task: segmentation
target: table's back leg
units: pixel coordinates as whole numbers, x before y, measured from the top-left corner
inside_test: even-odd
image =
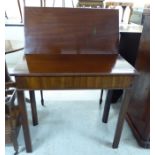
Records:
[[[23,127],[24,139],[27,153],[28,152],[32,152],[32,149],[31,140],[29,128],[27,115],[27,111],[26,107],[24,94],[23,90],[17,90],[17,94],[18,102],[20,110],[21,119],[22,129]]]
[[[112,147],[114,148],[118,148],[119,143],[123,127],[125,117],[128,107],[128,106],[130,99],[131,89],[128,89],[124,90],[124,92],[123,97],[120,110],[118,119],[116,128],[115,133],[115,134]]]
[[[102,103],[103,91],[103,89],[101,89],[101,92],[99,101],[99,105],[103,104]]]
[[[111,100],[112,94],[112,90],[108,90],[108,91],[105,103],[104,108],[103,117],[102,118],[102,122],[107,123],[110,109]]]
[[[44,101],[43,94],[43,90],[40,90],[41,99],[41,103],[43,107],[44,105]]]
[[[31,107],[32,115],[32,119],[34,127],[36,125],[38,125],[38,121],[37,110],[35,96],[35,92],[31,90],[30,92],[29,90],[30,100]]]

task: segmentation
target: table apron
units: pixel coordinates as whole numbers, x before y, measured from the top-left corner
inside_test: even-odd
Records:
[[[108,76],[70,76],[62,77],[60,76],[56,77],[52,76],[48,77],[27,76],[17,76],[15,77],[17,86],[16,85],[17,89],[30,90],[41,90],[60,89],[98,89],[102,88],[107,89],[122,89],[129,88],[131,85],[134,79],[134,76],[132,75],[124,75],[110,76],[106,75]]]

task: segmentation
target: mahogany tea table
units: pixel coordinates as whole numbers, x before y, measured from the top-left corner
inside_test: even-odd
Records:
[[[124,93],[120,110],[113,143],[113,148],[117,148],[120,140],[124,120],[128,107],[128,103],[129,103],[132,84],[138,73],[125,59],[118,54],[119,32],[118,10],[106,9],[94,9],[72,8],[49,8],[25,7],[25,60],[21,60],[17,65],[11,75],[15,77],[17,90],[17,94],[20,105],[22,120],[22,127],[23,127],[25,143],[27,152],[32,152],[31,137],[30,135],[24,96],[23,90],[39,90],[70,89],[123,89]]]

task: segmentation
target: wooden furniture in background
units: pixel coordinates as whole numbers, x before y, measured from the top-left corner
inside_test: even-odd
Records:
[[[123,19],[125,11],[125,10],[128,6],[130,10],[128,24],[129,22],[131,17],[132,11],[133,3],[129,2],[125,2],[121,1],[120,2],[118,1],[114,2],[116,1],[105,1],[105,5],[104,3],[106,9],[107,8],[112,8],[113,9],[119,6],[121,6],[123,10],[121,20],[122,23],[123,21]]]
[[[5,55],[8,54],[20,51],[24,49],[24,42],[20,40],[5,40]],[[5,62],[5,69],[7,74],[5,75],[7,79],[8,78],[11,82],[11,78],[8,71],[7,65]],[[42,89],[41,91],[40,89],[41,99],[41,103],[44,107],[44,102]],[[29,101],[26,97],[26,101],[29,102]]]
[[[20,0],[17,0],[18,7],[21,19],[21,23],[23,20],[21,7]],[[5,16],[8,20],[7,12],[5,10]]]
[[[123,98],[113,142],[113,148],[117,148],[120,140],[123,124],[129,101],[131,87],[135,77],[137,76],[137,71],[125,60],[118,54],[119,27],[118,14],[118,10],[98,9],[84,9],[78,8],[74,9],[70,8],[43,8],[25,7],[25,41],[26,45],[25,50],[26,60],[22,60],[10,75],[15,76],[17,89],[17,94],[21,110],[21,114],[23,118],[22,125],[24,132],[25,143],[27,152],[32,152],[32,148],[31,141],[23,92],[25,90],[36,90],[67,89],[124,89],[124,98]]]
[[[12,40],[6,40],[5,43],[5,54],[8,54],[13,53],[19,51],[23,49],[23,43],[22,41],[14,40],[10,41]],[[38,120],[36,108],[35,94],[34,91],[31,90],[29,91],[30,99],[25,98],[26,102],[30,103],[32,111],[32,115],[33,125],[37,125],[38,124]],[[7,63],[5,61],[5,85],[6,89],[8,87],[14,87],[15,90],[16,87],[16,83],[12,80],[10,75],[8,71]]]
[[[132,92],[130,104],[127,115],[127,119],[130,126],[140,146],[144,147],[145,148],[149,148],[150,146],[150,11],[149,9],[145,9],[143,15],[143,30],[140,41],[137,58],[135,64],[136,69],[140,72],[140,76],[137,77],[134,83],[133,92]]]
[[[7,86],[5,93],[5,144],[13,144],[15,150],[15,154],[19,153],[18,152],[18,143],[17,139],[20,127],[21,126],[20,121],[20,116],[19,107],[14,104],[16,94],[16,90],[14,89],[9,90],[8,85]],[[14,87],[14,83],[9,83],[10,88],[11,87]]]
[[[143,27],[142,25],[128,24],[120,24],[119,27],[120,38],[119,45],[119,52],[122,57],[128,61],[131,65],[135,66],[136,56],[137,58],[137,52],[139,45],[139,43]],[[109,90],[112,91],[111,94],[110,100],[107,102],[113,103],[117,102],[118,98],[119,98],[123,91],[121,90]],[[99,102],[100,106],[102,104],[103,90],[101,90],[101,94],[100,97]]]
[[[136,79],[134,83],[133,91],[132,91],[130,104],[127,115],[127,120],[132,130],[134,135],[140,146],[144,147],[145,148],[149,148],[150,146],[150,20],[149,9],[145,10],[144,9],[143,18],[143,31],[141,36],[140,33],[134,33],[128,34],[124,33],[121,40],[122,44],[120,44],[120,51],[121,55],[137,69],[140,73],[140,74]],[[118,98],[122,94],[122,90],[118,91],[111,90],[108,94],[107,101],[106,99],[106,104],[113,102],[116,102]],[[103,120],[105,119],[103,115]],[[135,40],[134,42],[132,41]]]
[[[79,0],[78,5],[77,3],[77,7],[86,7],[99,8],[97,7],[102,8],[103,8],[104,4],[103,6],[103,0]]]

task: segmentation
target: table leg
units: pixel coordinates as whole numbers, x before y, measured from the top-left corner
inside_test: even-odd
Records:
[[[34,91],[30,90],[32,91],[29,91],[30,99],[31,108],[32,114],[32,119],[34,127],[36,125],[38,125],[38,120],[37,111],[36,104],[35,95]]]
[[[44,106],[44,102],[43,95],[43,91],[41,90],[40,89],[41,101],[42,106]]]
[[[103,91],[103,89],[101,89],[100,100],[99,101],[99,105],[103,104],[102,103]]]
[[[108,91],[105,103],[103,115],[102,120],[102,122],[107,123],[109,114],[110,107],[112,94],[112,90],[108,90]]]
[[[27,111],[26,107],[24,94],[23,90],[17,90],[17,96],[20,110],[21,118],[21,122],[23,130],[24,135],[24,139],[27,153],[28,152],[32,152],[31,138],[30,135],[28,121],[27,115]]]
[[[125,117],[127,112],[128,106],[130,99],[131,89],[127,89],[125,90],[124,91],[124,92],[121,106],[118,119],[117,124],[116,131],[115,129],[115,134],[112,147],[114,148],[118,148],[119,143],[123,127]]]

